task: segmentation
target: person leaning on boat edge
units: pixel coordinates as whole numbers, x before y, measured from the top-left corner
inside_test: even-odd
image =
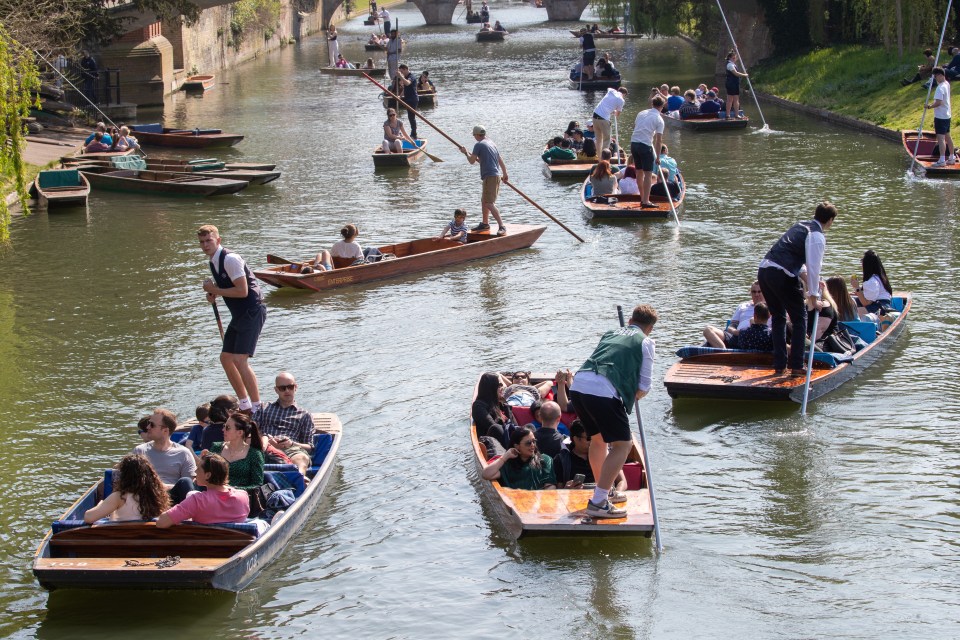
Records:
[[[651,386],[655,344],[649,336],[658,318],[656,311],[649,305],[639,305],[633,309],[628,325],[604,333],[594,351],[576,374],[569,395],[577,414],[591,438],[589,452],[590,465],[597,480],[597,485],[586,509],[587,515],[598,518],[622,518],[627,512],[613,504],[626,501],[626,496],[612,487],[632,448],[633,440],[628,415],[632,412],[635,402],[647,395]]]
[[[785,232],[767,253],[759,265],[757,278],[772,318],[773,354],[774,375],[782,375],[789,364],[792,376],[805,376],[803,364],[807,317],[803,284],[800,278],[801,269],[806,265],[806,273],[810,304],[817,310],[823,308],[819,292],[820,273],[826,244],[824,233],[832,226],[837,214],[837,209],[832,203],[824,201],[817,206],[813,220],[798,222]],[[788,315],[792,326],[791,348],[788,359],[786,341],[786,325]]]

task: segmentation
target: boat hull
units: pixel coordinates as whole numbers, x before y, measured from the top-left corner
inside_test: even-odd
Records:
[[[308,274],[302,274],[291,270],[290,265],[280,265],[253,271],[256,277],[270,285],[320,291],[391,278],[489,257],[532,246],[545,230],[545,226],[511,225],[506,236],[497,236],[489,232],[469,232],[467,244],[446,240],[435,243],[432,238],[378,247],[382,253],[392,253],[399,256],[395,259]],[[434,244],[440,248],[430,250]],[[409,251],[422,251],[410,255]]]
[[[141,145],[146,146],[156,146],[176,148],[221,148],[234,146],[244,139],[244,135],[224,133],[219,130],[183,130],[164,128],[162,133],[149,132],[136,129],[136,125],[130,125],[131,130]]]
[[[543,172],[546,177],[553,179],[582,178],[588,176],[592,172],[596,165],[596,161],[566,160],[555,160],[552,162],[543,162]],[[626,153],[621,148],[619,164],[610,167],[619,171],[626,163]]]
[[[476,42],[502,42],[505,38],[506,32],[500,31],[481,31],[476,34]]]
[[[212,89],[215,84],[215,76],[211,75],[198,75],[188,77],[181,85],[182,90],[194,92],[203,92]]]
[[[584,180],[580,193],[581,201],[588,212],[588,216],[591,220],[602,219],[612,220],[621,219],[625,220],[644,219],[665,219],[673,216],[669,201],[665,196],[651,195],[651,202],[658,206],[654,208],[642,208],[640,195],[632,195],[616,194],[609,197],[616,199],[616,203],[611,204],[593,203],[587,197],[589,177]],[[673,204],[678,216],[682,209],[686,194],[686,185],[681,176],[681,186],[680,199]]]
[[[35,178],[34,185],[37,195],[39,206],[49,209],[72,207],[86,207],[91,188],[88,180],[82,173],[78,173],[80,184],[50,188],[45,188],[40,186],[41,179],[40,174]]]
[[[672,116],[665,116],[663,119],[667,125],[676,128],[704,132],[721,131],[741,129],[746,129],[749,125],[749,118],[738,119],[736,118],[720,118],[714,114],[705,114],[683,119]]]
[[[942,177],[960,177],[960,163],[939,167],[933,166],[940,156],[935,157],[930,154],[936,146],[936,133],[924,129],[920,138],[920,144],[915,164],[921,165],[927,175]],[[902,144],[909,158],[913,158],[918,136],[916,131],[902,130],[901,135]]]
[[[382,77],[386,75],[386,69],[384,68],[367,69],[357,68],[353,69],[332,67],[322,67],[320,70],[320,74],[342,76],[362,76],[365,74],[374,77]]]
[[[586,91],[590,91],[605,90],[609,88],[619,88],[621,85],[621,77],[609,79],[593,79],[580,81],[576,76],[570,75],[568,88]]]
[[[87,177],[92,187],[97,189],[174,196],[207,197],[235,193],[247,187],[249,183],[243,180],[232,180],[206,176],[201,173],[182,174],[151,171],[121,170],[110,170],[109,168],[84,166],[80,169]]]
[[[408,142],[404,141],[404,149],[409,149],[402,153],[382,153],[380,146],[374,148],[372,155],[374,166],[379,168],[386,167],[407,167],[411,166],[412,161],[423,156],[423,153],[427,146],[427,140],[417,139],[418,146],[416,149],[412,148]]]

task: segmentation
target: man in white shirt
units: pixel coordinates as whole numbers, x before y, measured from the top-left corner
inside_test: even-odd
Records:
[[[931,166],[940,167],[956,164],[955,155],[955,148],[950,134],[951,116],[951,99],[950,84],[946,79],[944,69],[938,66],[933,69],[933,77],[937,85],[933,103],[923,105],[925,109],[934,109],[934,123],[939,151],[939,160]]]
[[[622,111],[625,104],[625,96],[629,94],[627,88],[621,87],[617,89],[608,88],[607,93],[594,110],[593,117],[594,132],[598,155],[603,149],[607,149],[611,139],[611,121],[614,115],[619,115]]]
[[[389,35],[391,28],[390,15],[386,7],[381,9],[379,16],[383,23],[383,28],[385,34]]]
[[[650,102],[651,108],[638,113],[635,122],[635,127],[631,140],[631,154],[637,169],[643,172],[641,188],[641,208],[657,208],[650,200],[650,193],[653,183],[654,170],[659,168],[659,156],[653,149],[660,150],[662,143],[662,136],[665,124],[660,114],[666,100],[658,93],[651,97]]]

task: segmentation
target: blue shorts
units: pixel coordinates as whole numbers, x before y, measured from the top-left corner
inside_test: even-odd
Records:
[[[266,306],[261,304],[254,307],[241,316],[232,318],[224,335],[222,352],[234,354],[244,354],[252,357],[254,355],[259,336],[266,319]]]
[[[951,120],[948,118],[934,118],[934,129],[936,134],[941,135],[945,135],[950,133],[951,125]]]
[[[630,150],[637,168],[643,171],[650,172],[654,171],[655,158],[652,146],[643,143],[635,142],[631,142],[631,146]]]

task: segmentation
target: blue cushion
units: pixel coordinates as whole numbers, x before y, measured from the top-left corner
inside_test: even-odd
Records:
[[[903,311],[905,304],[904,298],[893,297],[891,301],[891,305],[896,311],[901,312]]]
[[[70,186],[80,186],[79,170],[75,169],[61,169],[59,170],[45,170],[40,172],[38,181],[41,188],[52,188]]]
[[[187,521],[181,524],[193,526],[202,526],[223,528],[235,530],[250,534],[255,538],[259,536],[259,529],[257,523],[253,522],[248,519],[248,521],[237,523],[221,523],[201,524],[191,521]]]
[[[842,321],[840,324],[869,344],[876,338],[877,330],[877,324],[871,321]]]
[[[78,528],[88,526],[83,520],[60,520],[52,522],[51,527],[53,533],[56,534],[64,531]]]
[[[156,123],[151,123],[149,124],[143,124],[131,125],[130,127],[132,131],[136,131],[148,133],[163,133],[163,128],[162,124]]]
[[[314,452],[312,460],[312,466],[322,466],[323,463],[332,446],[333,440],[333,435],[325,433],[314,434]]]
[[[112,467],[111,469],[106,469],[104,473],[104,484],[103,499],[105,499],[112,493],[113,487],[113,479],[112,477],[113,471]]]
[[[275,485],[281,488],[292,487],[297,498],[305,491],[306,485],[303,477],[297,469],[290,471],[264,471],[264,482],[271,482]],[[278,480],[276,476],[281,476],[287,481]]]
[[[189,431],[181,431],[172,433],[170,438],[173,442],[178,444],[182,444],[188,439],[189,435]]]
[[[291,464],[264,464],[264,471],[298,471],[298,466]]]
[[[588,198],[592,197],[593,193],[593,189],[592,184],[588,183],[585,188],[585,197]]]

